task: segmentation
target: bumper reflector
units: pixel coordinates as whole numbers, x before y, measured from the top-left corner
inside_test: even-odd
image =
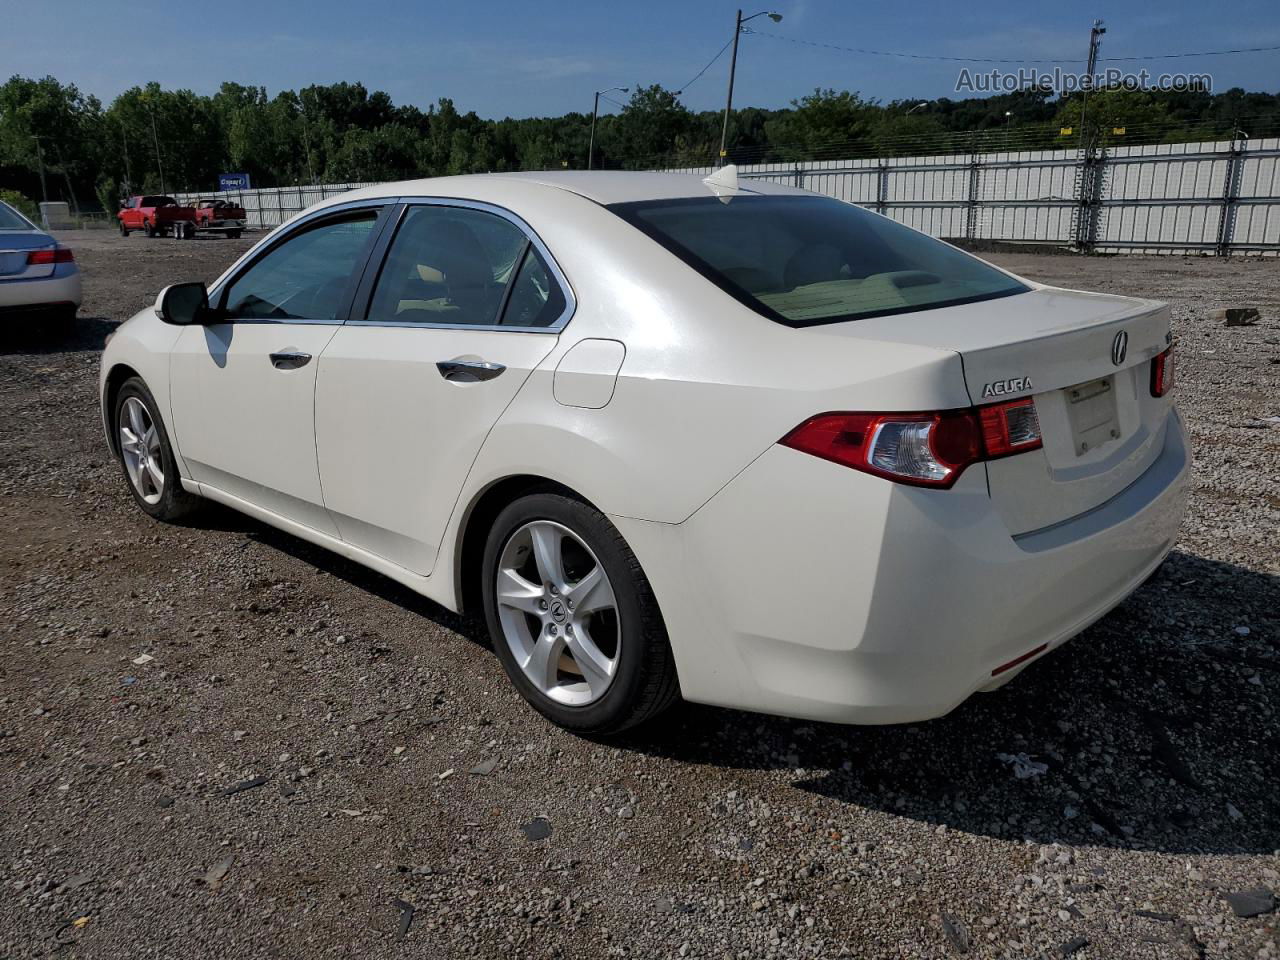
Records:
[[[1007,671],[1046,650],[1049,644],[1044,643],[1008,662],[992,670],[991,675],[996,676]]]

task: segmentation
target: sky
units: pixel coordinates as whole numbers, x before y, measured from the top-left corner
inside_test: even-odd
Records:
[[[420,3],[409,0],[273,0],[213,2],[134,0],[0,0],[0,77],[52,75],[108,102],[116,93],[151,80],[208,94],[224,80],[267,87],[269,94],[313,84],[355,80],[389,93],[395,102],[426,106],[444,96],[486,118],[545,116],[590,110],[595,89],[656,83],[679,90],[732,38],[736,5],[732,0],[646,0],[640,3],[483,0]],[[741,40],[734,105],[779,108],[819,87],[851,90],[882,100],[972,96],[955,90],[961,64],[846,52],[812,44],[953,57],[1032,58],[1085,57],[1092,18],[1104,18],[1103,58],[1280,45],[1280,4],[1275,0],[1163,0],[1096,0],[1090,5],[1023,0],[776,0],[782,23],[758,17]],[[1209,72],[1216,89],[1280,90],[1279,50],[1266,53],[1156,61],[1151,69]],[[692,110],[723,109],[728,71],[726,53],[681,98]],[[991,65],[968,64],[970,70],[991,70]]]

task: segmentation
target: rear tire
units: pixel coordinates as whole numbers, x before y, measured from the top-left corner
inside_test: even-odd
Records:
[[[151,517],[166,522],[173,522],[186,516],[201,505],[201,499],[183,489],[170,441],[155,400],[141,378],[132,377],[122,385],[114,401],[111,420],[113,435],[126,484],[138,506]]]
[[[235,240],[241,238],[241,231],[237,230],[229,231],[226,234],[229,239]]]
[[[555,724],[579,733],[601,736],[613,735],[654,718],[680,698],[678,680],[666,629],[655,597],[638,560],[614,525],[597,509],[556,491],[525,496],[502,510],[490,530],[482,564],[484,612],[496,654],[515,687],[532,706]],[[550,552],[537,539],[554,532]],[[592,657],[590,669],[580,665]],[[553,651],[539,659],[539,650]],[[592,581],[603,573],[603,584]]]

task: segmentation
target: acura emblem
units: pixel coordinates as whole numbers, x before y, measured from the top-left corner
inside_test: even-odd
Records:
[[[1117,333],[1113,341],[1111,352],[1111,358],[1114,365],[1119,366],[1123,363],[1126,357],[1127,351],[1128,336],[1127,332],[1123,330]]]

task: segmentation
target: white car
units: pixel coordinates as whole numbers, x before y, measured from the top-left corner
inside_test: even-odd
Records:
[[[0,201],[0,317],[6,315],[39,316],[64,322],[74,319],[82,298],[81,277],[72,251],[59,243],[10,205]]]
[[[1060,289],[1029,282],[863,208],[781,185],[661,174],[603,172],[482,175],[378,185],[317,205],[268,235],[212,285],[178,284],[119,329],[103,354],[101,396],[107,437],[144,512],[168,520],[208,497],[358,561],[453,609],[484,614],[499,658],[520,693],[551,720],[582,732],[613,733],[652,716],[676,699],[838,722],[888,723],[942,716],[974,692],[994,688],[1116,606],[1160,565],[1178,534],[1189,462],[1187,435],[1170,396],[1173,374],[1169,308],[1156,302]]]

